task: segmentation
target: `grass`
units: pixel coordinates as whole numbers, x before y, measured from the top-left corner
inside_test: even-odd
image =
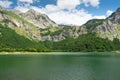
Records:
[[[36,28],[36,26],[33,24],[29,22],[20,16],[15,14],[16,14],[10,11],[7,11],[7,10],[0,10],[0,12],[1,14],[5,14],[8,15],[10,19],[5,19],[5,20],[3,20],[4,22],[8,23],[8,22],[11,22],[11,20],[10,19],[16,19],[17,21],[22,21],[23,23],[27,24],[29,27],[28,29],[35,35],[39,35],[40,34],[40,31]],[[17,32],[18,34],[21,34],[21,32],[20,31],[22,31],[24,29],[24,31],[22,32],[22,35],[23,35],[30,38],[29,39],[31,38],[32,39],[32,36],[28,32],[27,33],[24,26],[22,26],[23,28],[19,31],[20,28],[18,29],[17,28],[12,28],[12,29],[15,29],[16,32]],[[14,26],[18,26],[16,24],[13,24]],[[13,22],[12,22],[13,23]],[[20,33],[19,32],[20,32]],[[28,36],[29,35],[29,36]]]
[[[63,30],[61,28],[57,27],[48,27],[50,28],[40,29],[40,31],[42,36],[43,36],[52,35],[50,36],[59,35]]]

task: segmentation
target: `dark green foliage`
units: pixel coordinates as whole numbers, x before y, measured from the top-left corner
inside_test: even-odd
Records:
[[[10,28],[4,26],[4,28],[1,24],[0,26],[0,51],[47,51],[48,49],[47,50],[41,42],[38,42],[40,43],[33,41],[32,41],[26,38],[15,33],[15,31],[10,29]]]
[[[40,34],[43,36],[47,36],[48,35],[52,36],[62,34],[60,33],[64,30],[60,29],[54,32],[52,32],[50,31],[48,27],[47,29],[40,29],[40,31],[46,31],[46,32]]]
[[[48,31],[44,33],[41,33],[41,36],[48,36],[50,33],[50,31]]]
[[[47,40],[43,42],[44,46],[50,49],[54,48],[53,47],[54,42],[53,41],[49,41]]]
[[[120,42],[118,38],[114,38],[113,40],[113,44],[114,43],[117,50],[119,50],[120,48]]]
[[[88,52],[97,51],[111,51],[115,50],[115,47],[113,42],[108,40],[109,39],[105,39],[97,37],[96,36],[95,34],[84,34],[86,35],[82,35],[75,39],[69,38],[65,40],[58,42],[55,43],[54,46],[55,51],[56,49],[66,51],[77,51],[75,52],[84,51],[82,52],[86,51]]]
[[[85,25],[88,30],[92,30],[99,25],[103,24],[104,20],[104,19],[99,20],[101,19],[94,19],[89,21],[88,21]]]
[[[23,18],[10,11],[6,10],[0,10],[1,15],[2,14],[5,14],[11,16],[11,17],[21,21],[27,24],[31,27],[34,26],[34,25]]]
[[[107,40],[109,39],[104,39],[96,36],[96,33],[92,33],[81,35],[77,38],[75,39],[68,37],[64,40],[57,42],[50,41],[36,42],[28,39],[15,33],[15,31],[7,27],[0,25],[0,51],[8,51],[6,52],[13,51],[25,51],[36,52],[57,51],[61,51],[78,52],[80,51],[85,52],[93,52],[97,51],[101,52],[108,51],[112,51],[119,50],[120,48],[120,43],[119,39],[115,38],[113,41]]]
[[[60,33],[64,30],[61,29],[59,30],[58,30],[54,32],[53,31],[50,35],[52,36],[62,34]]]

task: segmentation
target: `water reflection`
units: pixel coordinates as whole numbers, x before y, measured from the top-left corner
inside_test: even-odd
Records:
[[[119,70],[120,64],[120,58],[118,57],[108,57],[104,56],[100,57],[96,56],[97,55],[91,57],[91,56],[72,55],[9,55],[1,55],[0,58],[0,80],[119,80],[120,78],[120,68]]]

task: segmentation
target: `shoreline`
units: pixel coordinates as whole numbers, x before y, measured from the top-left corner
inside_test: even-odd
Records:
[[[111,52],[0,52],[0,55],[81,55],[90,56],[95,55],[102,56],[106,56],[111,55],[112,56],[116,55],[120,55],[120,51],[113,51]]]

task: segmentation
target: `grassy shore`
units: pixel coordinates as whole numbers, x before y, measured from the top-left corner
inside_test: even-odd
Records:
[[[52,52],[0,52],[0,54],[50,54]]]
[[[115,51],[111,52],[0,52],[0,55],[15,55],[24,54],[22,55],[26,54],[30,55],[29,54],[31,55],[32,54],[37,54],[50,55],[81,55],[94,56],[92,55],[96,56],[94,55],[101,56],[112,56],[119,55],[120,57],[120,51]]]
[[[33,51],[29,52],[31,51],[1,51],[0,54],[55,54],[56,52],[59,53],[63,53],[63,51],[59,50],[55,50],[51,51],[45,51],[41,52]]]

